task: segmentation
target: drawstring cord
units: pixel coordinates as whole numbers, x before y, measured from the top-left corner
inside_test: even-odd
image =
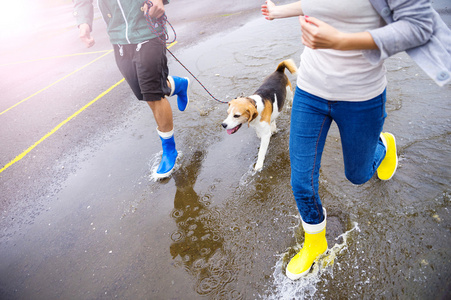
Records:
[[[119,55],[122,56],[124,55],[124,51],[123,46],[124,45],[118,44],[117,45],[119,49]],[[145,41],[143,42],[142,42],[138,44],[137,43],[136,51],[139,52],[143,44],[147,43],[148,42],[150,41]]]
[[[150,41],[145,41],[140,43],[139,43],[136,48],[136,51],[139,52],[143,44],[147,43],[148,42]]]

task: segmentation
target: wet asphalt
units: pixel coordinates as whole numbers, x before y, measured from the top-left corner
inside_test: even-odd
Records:
[[[96,10],[94,27],[95,47],[87,49],[78,41],[70,1],[57,1],[35,6],[25,17],[37,20],[1,36],[5,45],[0,51],[1,90],[0,115],[0,167],[7,166],[0,174],[0,299],[257,299],[261,298],[284,299],[302,298],[317,299],[406,298],[435,299],[449,296],[450,262],[449,215],[450,193],[449,149],[450,87],[438,88],[403,54],[388,61],[391,100],[387,105],[392,117],[388,118],[387,127],[399,133],[401,161],[399,180],[387,187],[374,180],[360,188],[352,187],[343,179],[340,159],[334,155],[339,149],[337,130],[332,129],[323,165],[325,171],[321,181],[323,198],[330,211],[328,239],[332,257],[336,255],[334,267],[295,284],[285,281],[281,266],[300,240],[299,221],[289,183],[288,137],[289,133],[289,107],[284,111],[262,172],[256,174],[250,170],[257,154],[259,141],[251,130],[244,129],[229,137],[219,125],[225,116],[226,105],[215,101],[191,78],[191,103],[187,113],[178,112],[172,98],[177,145],[181,154],[177,169],[169,180],[155,181],[151,175],[161,150],[152,115],[147,106],[135,99],[117,69],[101,16]],[[206,86],[213,95],[225,102],[242,93],[252,93],[265,75],[272,71],[276,62],[288,58],[298,59],[302,49],[296,19],[269,23],[260,17],[260,1],[204,1],[180,0],[167,5],[167,14],[177,33],[177,41],[170,49]],[[189,76],[183,68],[169,56],[171,74]],[[450,25],[449,7],[438,1],[441,13]],[[398,229],[399,233],[385,233],[386,220],[402,220],[386,227]],[[417,102],[413,100],[424,93],[431,96],[429,101]],[[383,246],[395,254],[386,259],[381,256]],[[423,199],[431,199],[423,209],[417,205]],[[358,200],[370,197],[368,206]],[[441,239],[435,245],[430,239]],[[428,173],[427,180],[418,179]]]

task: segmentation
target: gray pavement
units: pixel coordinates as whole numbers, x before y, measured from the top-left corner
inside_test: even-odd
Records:
[[[172,98],[177,145],[181,154],[178,169],[170,179],[155,182],[150,175],[161,148],[150,109],[135,99],[117,70],[102,20],[97,11],[94,32],[96,47],[87,50],[78,40],[69,0],[50,2],[34,7],[36,23],[2,36],[5,42],[0,50],[1,93],[0,110],[0,167],[15,162],[0,174],[0,298],[5,299],[278,299],[449,298],[451,246],[449,236],[451,218],[449,213],[451,168],[449,154],[450,87],[437,88],[404,53],[387,60],[389,82],[386,128],[397,135],[401,160],[397,176],[387,185],[375,180],[355,188],[343,176],[338,129],[331,128],[322,167],[321,195],[328,210],[329,258],[305,280],[292,283],[282,273],[283,266],[300,241],[299,218],[291,193],[288,151],[289,108],[285,109],[278,123],[279,131],[272,139],[264,170],[256,175],[251,170],[260,143],[251,130],[243,129],[229,137],[220,126],[227,106],[212,100],[193,79],[188,112],[178,112]],[[240,94],[253,92],[265,75],[272,71],[279,60],[291,58],[298,62],[302,48],[297,20],[265,21],[260,16],[261,1],[173,1],[167,8],[168,15],[177,32],[178,43],[170,49],[207,87],[215,96],[227,101]],[[187,76],[186,71],[170,57],[170,74]],[[445,2],[434,1],[449,24],[449,8]]]

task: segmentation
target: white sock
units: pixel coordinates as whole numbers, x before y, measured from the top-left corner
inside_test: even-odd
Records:
[[[174,133],[174,129],[170,130],[172,131],[166,132],[162,132],[158,130],[158,127],[157,127],[156,131],[157,129],[157,131],[159,136],[164,139],[167,139],[172,137]]]

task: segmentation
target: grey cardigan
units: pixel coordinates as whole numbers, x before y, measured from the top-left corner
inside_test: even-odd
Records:
[[[451,80],[451,31],[440,17],[438,13],[432,8],[430,0],[370,0],[373,6],[385,21],[389,25],[369,31],[373,38],[379,49],[375,50],[364,50],[364,56],[372,63],[377,63],[401,51],[406,51],[409,55],[439,86],[443,86]]]

